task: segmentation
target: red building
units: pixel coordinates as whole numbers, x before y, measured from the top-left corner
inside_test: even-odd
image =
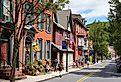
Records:
[[[45,10],[43,14],[42,12],[41,14],[38,18],[38,19],[33,22],[32,23],[29,27],[27,25],[24,27],[23,34],[24,35],[21,40],[20,43],[20,45],[18,49],[20,51],[17,53],[16,66],[16,75],[19,74],[18,76],[22,75],[22,69],[27,69],[27,67],[31,64],[29,63],[33,64],[34,60],[47,59],[51,59],[51,44],[50,44],[52,40],[52,22],[51,24],[52,16],[52,12],[47,10]],[[10,74],[11,70],[9,69],[12,62],[12,54],[14,53],[13,50],[14,40],[13,35],[10,34],[11,30],[9,28],[11,20],[10,18],[10,14],[6,12],[7,10],[3,7],[3,3],[5,7],[6,5],[9,10],[10,8],[10,4],[9,0],[0,0],[0,22],[2,22],[6,24],[4,28],[6,29],[4,29],[0,28],[0,66],[1,68],[4,64],[5,68],[6,66],[7,74],[4,73],[2,72],[1,71],[5,69],[1,69],[0,67],[0,70],[1,75],[0,76],[2,78],[2,73],[3,73],[3,75],[7,75],[8,74],[10,77]],[[31,4],[29,2],[34,1],[32,0],[27,0],[28,2],[26,2],[22,8],[24,8],[23,10],[19,12],[18,22],[17,25],[19,26],[24,18],[25,14],[20,13],[22,12],[26,12],[27,10],[27,8],[31,7]],[[28,14],[26,20],[25,19],[25,24],[29,21],[31,21],[33,16],[33,18],[37,16],[32,15],[34,14]],[[37,52],[34,52],[33,44],[34,46],[35,44],[39,47],[38,48]],[[43,3],[48,0],[39,0]],[[6,76],[5,76],[3,76],[3,78],[10,78]],[[14,9],[12,12],[14,12],[13,15],[14,17],[15,15]],[[14,0],[12,0],[12,5],[14,4]],[[20,28],[20,32],[22,32],[21,30]],[[40,21],[43,20],[43,22]],[[20,38],[20,36],[17,37]],[[31,3],[33,4],[35,3]],[[2,64],[1,62],[2,60]],[[10,23],[7,23],[8,22]]]
[[[88,29],[86,28],[84,24],[84,20],[80,14],[73,14],[72,16],[74,24],[73,28],[74,30],[74,36],[75,48],[74,52],[75,56],[74,55],[74,60],[77,60],[81,58],[81,59],[84,58],[86,57],[84,56],[88,56],[88,36],[89,32],[88,34]]]
[[[71,10],[63,10],[61,11],[57,11],[57,12],[54,17],[53,28],[53,36],[52,51],[52,58],[51,58],[52,60],[57,59],[58,59],[58,63],[59,61],[63,61],[64,67],[66,66],[66,62],[68,62],[68,66],[72,66],[73,62],[73,39],[72,41],[73,37],[72,33],[73,33],[72,25]],[[65,58],[69,57],[68,58],[68,59]]]

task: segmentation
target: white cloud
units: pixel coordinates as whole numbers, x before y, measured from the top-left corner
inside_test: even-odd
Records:
[[[80,13],[83,17],[88,18],[96,17],[103,16],[107,16],[109,11],[109,6],[108,1],[110,0],[70,0],[70,2],[67,6],[66,4],[66,8],[70,7],[68,8],[72,9],[72,13],[77,14],[75,13]],[[86,10],[93,10],[91,12],[87,13],[81,13],[81,11],[85,11]]]

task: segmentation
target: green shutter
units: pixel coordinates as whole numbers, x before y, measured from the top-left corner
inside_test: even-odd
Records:
[[[51,21],[49,17],[49,24],[48,31],[51,32]]]
[[[14,6],[14,2],[12,0],[12,8],[11,13],[13,17]],[[12,17],[10,15],[10,22],[12,22]]]
[[[46,14],[46,30],[48,33],[48,16]]]
[[[43,39],[42,41],[42,59],[44,59],[45,50],[44,41]]]
[[[46,46],[45,44],[46,50],[46,59],[48,59],[47,47],[47,40],[46,42]]]
[[[0,0],[0,18],[3,18],[3,0]]]
[[[39,40],[40,48],[40,59],[42,59],[42,55],[43,49],[43,40],[41,39]]]
[[[37,17],[37,23],[36,27],[38,30],[39,26],[39,22],[38,24],[39,20],[39,17]]]
[[[44,23],[45,22],[41,23],[40,29],[44,29]],[[41,16],[41,20],[45,19],[44,18],[44,14],[42,12]]]

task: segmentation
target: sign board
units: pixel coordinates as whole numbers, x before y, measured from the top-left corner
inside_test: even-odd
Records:
[[[66,41],[62,41],[62,49],[67,49],[67,46]]]

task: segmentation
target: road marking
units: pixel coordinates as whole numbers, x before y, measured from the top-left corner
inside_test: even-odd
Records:
[[[94,75],[94,73],[90,73],[86,75],[81,78],[77,81],[75,82],[82,82],[89,78],[90,76]]]

